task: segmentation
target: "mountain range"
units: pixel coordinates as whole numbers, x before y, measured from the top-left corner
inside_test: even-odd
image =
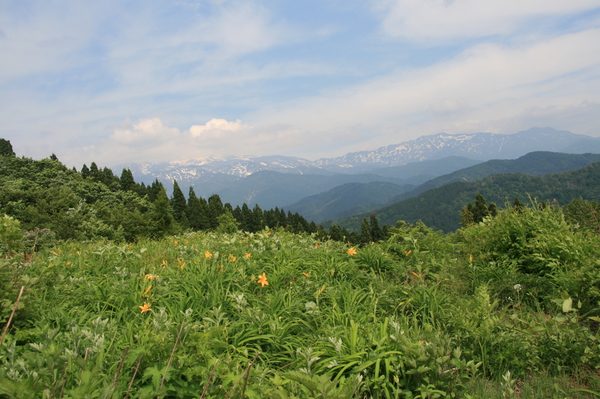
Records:
[[[197,195],[207,197],[215,193],[219,195],[224,203],[229,202],[234,206],[246,203],[250,206],[257,204],[264,209],[278,207],[299,209],[299,201],[346,184],[382,182],[398,186],[392,189],[389,185],[371,206],[381,204],[393,198],[399,198],[429,180],[493,159],[513,159],[534,151],[547,151],[569,153],[600,152],[600,139],[551,128],[533,128],[513,134],[507,135],[489,133],[451,134],[441,133],[422,137],[369,151],[353,152],[337,158],[324,158],[313,161],[295,157],[278,156],[234,157],[223,159],[212,158],[156,164],[149,163],[121,165],[130,169],[136,181],[149,184],[158,178],[170,191],[175,179],[186,194],[188,187],[193,186]]]

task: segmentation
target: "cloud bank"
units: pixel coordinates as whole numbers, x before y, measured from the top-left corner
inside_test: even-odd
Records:
[[[597,0],[532,0],[527,2],[487,0],[374,0],[352,4],[333,1],[279,2],[272,0],[183,1],[170,3],[153,0],[110,1],[101,4],[33,0],[28,2],[10,0],[0,3],[0,52],[11,55],[0,63],[0,116],[3,138],[10,139],[18,154],[39,158],[55,153],[68,165],[96,164],[109,166],[133,162],[156,162],[236,155],[292,155],[314,159],[401,142],[426,134],[478,132],[510,133],[536,126],[548,126],[594,136],[600,136],[600,24],[600,7]]]

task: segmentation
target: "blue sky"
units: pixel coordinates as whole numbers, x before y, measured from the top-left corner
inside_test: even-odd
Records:
[[[70,167],[94,161],[102,167],[134,162],[157,162],[237,155],[288,155],[312,159],[342,155],[350,151],[369,150],[431,134],[487,132],[509,134],[533,127],[550,127],[600,137],[600,0],[308,0],[302,1],[280,0],[106,0],[102,2],[59,0],[0,0],[0,137],[10,140],[17,154],[38,159],[54,154]]]

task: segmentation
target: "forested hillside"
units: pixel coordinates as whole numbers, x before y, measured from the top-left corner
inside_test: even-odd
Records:
[[[0,214],[6,214],[20,220],[22,228],[32,236],[32,240],[40,240],[44,236],[60,239],[89,239],[104,238],[112,240],[129,241],[143,237],[159,237],[180,233],[188,229],[194,230],[237,229],[238,225],[246,231],[258,231],[268,226],[274,228],[283,227],[293,232],[317,232],[317,226],[296,213],[286,212],[280,209],[263,210],[257,205],[251,209],[245,204],[234,208],[229,204],[223,204],[218,195],[213,195],[206,199],[197,197],[192,187],[186,198],[175,180],[172,196],[168,197],[164,186],[158,180],[149,185],[135,183],[130,170],[124,169],[118,177],[108,167],[100,168],[93,161],[90,166],[84,165],[80,171],[67,168],[55,157],[39,160],[15,156],[10,146],[10,151],[4,152],[0,159]]]
[[[338,186],[323,193],[316,195],[307,197],[287,207],[293,211],[299,213],[308,219],[318,222],[323,222],[329,220],[336,220],[346,216],[364,212],[381,207],[387,200],[407,190],[407,187],[385,182],[373,182],[369,183],[349,183]]]
[[[458,181],[473,181],[494,174],[521,173],[532,175],[544,175],[552,173],[558,173],[581,168],[591,163],[600,161],[600,154],[568,154],[542,151],[529,153],[516,159],[491,160],[431,179],[413,190],[402,194],[391,200],[395,203],[407,198],[413,197],[428,190]]]
[[[421,220],[428,226],[448,232],[453,231],[460,227],[460,214],[463,206],[474,199],[478,192],[482,194],[488,202],[493,202],[504,208],[505,203],[512,203],[515,197],[525,202],[529,202],[529,197],[565,205],[574,199],[580,197],[586,200],[595,201],[600,201],[600,162],[595,162],[577,170],[542,176],[534,176],[521,173],[492,175],[480,180],[469,182],[463,181],[449,184],[427,191],[416,197],[407,199],[375,211],[375,213],[382,224],[394,225],[398,220],[414,223]],[[341,226],[348,228],[358,228],[365,215],[358,215],[338,222]]]

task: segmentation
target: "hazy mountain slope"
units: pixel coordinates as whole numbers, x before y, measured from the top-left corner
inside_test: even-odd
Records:
[[[291,174],[268,171],[261,171],[240,180],[235,184],[221,190],[217,191],[223,202],[228,202],[235,205],[245,203],[249,205],[258,204],[261,208],[266,209],[277,207],[288,209],[288,205],[296,202],[305,197],[326,191],[345,183],[367,183],[375,181],[384,181],[397,184],[403,182],[398,179],[388,178],[371,174],[359,174],[355,175],[339,174],[329,176],[325,175],[309,175]]]
[[[295,203],[285,207],[286,210],[299,213],[308,220],[314,221],[318,223],[334,218],[338,218],[340,213],[360,206],[363,211],[380,207],[383,202],[413,187],[412,185],[405,186],[384,182],[372,182],[368,183],[349,183],[334,187],[334,188],[323,193],[306,197]]]
[[[578,197],[588,200],[600,201],[600,162],[594,162],[580,169],[566,172],[541,176],[534,176],[521,173],[491,175],[483,179],[470,182],[455,182],[429,190],[416,197],[410,198],[380,209],[375,212],[382,224],[394,225],[399,219],[411,223],[421,220],[428,226],[446,231],[452,231],[460,227],[460,213],[463,206],[470,202],[474,202],[476,194],[480,191],[488,202],[495,202],[502,208],[507,201],[511,203],[515,196],[519,197],[522,203],[526,203],[529,196],[543,200],[556,201],[560,204],[565,204]],[[360,222],[365,215],[356,216],[338,221],[341,226],[357,229],[360,227]]]
[[[421,162],[412,162],[404,165],[373,169],[370,173],[388,177],[404,178],[407,184],[419,184],[435,177],[443,175],[481,163],[483,161],[456,156],[450,156],[441,159],[420,161]]]
[[[460,156],[478,160],[501,159],[512,159],[533,151],[550,151],[559,152],[568,147],[574,148],[580,143],[584,141],[600,142],[600,140],[583,135],[579,135],[566,131],[561,131],[551,128],[533,128],[510,135],[486,133],[462,134],[454,135],[443,133],[420,137],[414,140],[383,147],[373,151],[365,151],[350,153],[341,157],[322,159],[314,162],[320,167],[338,171],[363,170],[379,167],[401,165],[411,162],[438,159],[450,156]]]
[[[600,161],[600,154],[569,154],[549,152],[533,152],[513,160],[491,160],[435,178],[408,192],[402,194],[390,200],[392,202],[397,202],[417,195],[428,190],[454,182],[461,181],[471,181],[495,174],[514,173],[524,173],[532,175],[543,175],[551,173],[558,173],[581,168],[590,163]]]

